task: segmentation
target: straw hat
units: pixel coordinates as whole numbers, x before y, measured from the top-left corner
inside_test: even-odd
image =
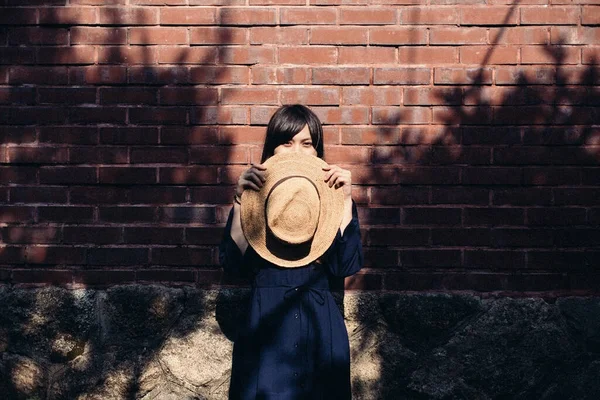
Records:
[[[343,216],[344,203],[342,190],[330,188],[324,180],[323,168],[328,165],[320,158],[299,153],[283,153],[271,157],[264,163],[266,167],[264,184],[260,191],[246,190],[242,193],[241,218],[242,229],[248,242],[263,259],[282,267],[298,267],[307,265],[325,253],[335,238]]]

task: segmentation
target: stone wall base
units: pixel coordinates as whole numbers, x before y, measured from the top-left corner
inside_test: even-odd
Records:
[[[236,335],[236,324],[243,315],[248,296],[247,289],[206,290],[158,286],[128,285],[102,290],[83,289],[69,290],[55,287],[20,289],[0,286],[0,391],[2,399],[226,399],[229,382],[232,342]],[[550,301],[539,298],[481,297],[465,294],[348,292],[336,295],[345,316],[351,343],[353,394],[358,399],[600,399],[600,297],[563,297]]]

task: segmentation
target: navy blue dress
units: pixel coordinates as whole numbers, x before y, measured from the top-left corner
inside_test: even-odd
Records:
[[[220,263],[227,272],[250,274],[252,281],[251,302],[247,319],[243,320],[239,335],[234,344],[231,380],[229,394],[231,400],[351,399],[349,345],[347,331],[340,311],[330,291],[330,284],[337,278],[353,275],[362,268],[363,256],[356,208],[353,204],[353,217],[342,237],[339,230],[333,243],[321,259],[305,267],[295,268],[280,268],[262,258],[249,246],[243,256],[230,234],[233,212],[230,213],[220,248]]]

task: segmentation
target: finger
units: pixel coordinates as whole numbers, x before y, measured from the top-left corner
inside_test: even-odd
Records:
[[[251,189],[256,191],[260,191],[260,187],[259,187],[254,183],[250,181],[246,181],[244,184],[244,187],[247,189]]]
[[[263,171],[267,169],[266,166],[263,165],[265,164],[251,163],[252,167],[254,167],[260,170],[264,170]]]
[[[250,182],[252,182],[259,187],[262,187],[263,185],[263,181],[260,177],[253,173],[249,173],[246,177],[246,180]]]

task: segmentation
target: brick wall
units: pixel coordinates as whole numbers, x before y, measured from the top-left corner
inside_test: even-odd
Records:
[[[223,0],[0,0],[0,282],[11,284],[108,285],[130,282],[161,282],[207,286],[222,284],[216,252],[237,179],[250,161],[258,161],[266,123],[278,105],[299,102],[310,106],[325,123],[326,160],[352,169],[366,252],[366,266],[361,274],[346,281],[347,288],[396,290],[559,291],[582,293],[600,290],[600,117],[599,113],[600,5],[594,0]]]

